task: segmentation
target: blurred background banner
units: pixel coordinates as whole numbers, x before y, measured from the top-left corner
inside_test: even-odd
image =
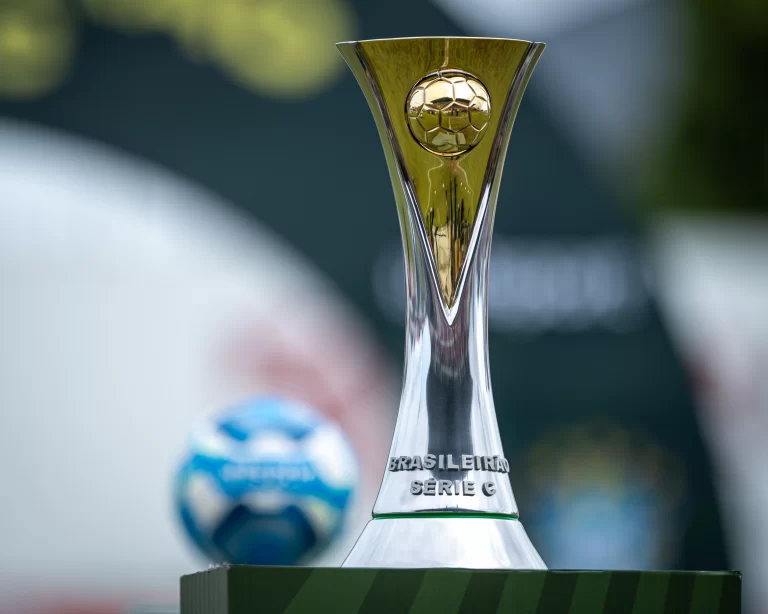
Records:
[[[404,282],[397,218],[382,152],[366,104],[333,45],[336,41],[394,36],[485,35],[543,40],[548,44],[513,130],[495,224],[490,293],[490,356],[496,407],[523,521],[550,568],[743,569],[747,612],[768,612],[768,532],[761,516],[768,498],[765,445],[768,428],[768,228],[766,224],[768,127],[768,11],[760,3],[644,0],[557,2],[353,0],[0,0],[0,439],[3,504],[0,510],[0,609],[42,612],[126,612],[175,607],[178,576],[204,567],[173,512],[172,479],[194,422],[253,394],[270,393],[296,398],[340,423],[360,459],[362,484],[343,535],[315,564],[339,564],[368,516],[383,472],[397,407],[403,346]]]

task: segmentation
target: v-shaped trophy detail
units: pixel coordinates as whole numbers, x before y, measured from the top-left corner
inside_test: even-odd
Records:
[[[441,567],[546,569],[521,524],[509,479],[510,465],[503,453],[491,390],[487,344],[487,293],[492,229],[503,165],[513,123],[523,92],[544,45],[525,41],[481,38],[412,38],[339,43],[338,47],[358,80],[373,113],[385,153],[394,190],[405,252],[407,297],[407,326],[403,390],[390,455],[371,519],[343,565],[349,567]]]

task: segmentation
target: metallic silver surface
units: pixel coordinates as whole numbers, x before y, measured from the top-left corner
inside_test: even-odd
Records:
[[[408,303],[404,381],[398,417],[388,462],[371,521],[343,565],[347,566],[424,567],[545,568],[520,523],[498,430],[488,368],[487,291],[492,230],[502,169],[515,114],[531,72],[542,51],[543,44],[495,39],[399,39],[339,44],[339,48],[360,83],[376,120],[392,179],[404,243]],[[478,83],[493,102],[483,138],[471,147],[445,145],[445,151],[434,151],[429,131],[422,140],[409,125],[414,88],[437,70],[471,75],[470,83]],[[456,101],[436,96],[425,103],[443,109],[440,121],[463,121],[462,108],[447,118]]]
[[[532,545],[519,521],[493,518],[430,517],[426,518],[384,518],[371,520],[343,566],[352,567],[436,568],[440,567],[490,569],[491,568],[546,569],[545,565]]]

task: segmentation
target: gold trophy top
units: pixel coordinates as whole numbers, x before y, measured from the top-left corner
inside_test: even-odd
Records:
[[[463,37],[435,37],[373,40],[359,42],[339,43],[338,47],[352,68],[363,65],[369,77],[358,81],[371,84],[366,93],[377,121],[395,186],[403,173],[412,190],[411,198],[415,200],[431,254],[433,269],[444,306],[448,311],[454,306],[473,241],[485,189],[498,190],[498,183],[486,175],[493,155],[504,157],[512,119],[520,100],[510,96],[516,78],[521,75],[527,79],[529,73],[521,69],[532,54],[537,58],[543,49],[542,44],[519,40]],[[405,207],[407,198],[395,187],[398,207]]]

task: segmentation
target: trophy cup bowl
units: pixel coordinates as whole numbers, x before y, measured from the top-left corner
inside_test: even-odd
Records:
[[[502,450],[491,389],[487,346],[487,291],[492,230],[502,170],[512,126],[525,87],[545,45],[520,40],[435,37],[344,42],[337,45],[361,86],[376,121],[392,181],[404,246],[407,294],[407,324],[403,389],[390,455],[371,519],[343,565],[347,567],[433,567],[546,569],[544,563],[529,540],[520,521],[509,478],[510,466]]]

